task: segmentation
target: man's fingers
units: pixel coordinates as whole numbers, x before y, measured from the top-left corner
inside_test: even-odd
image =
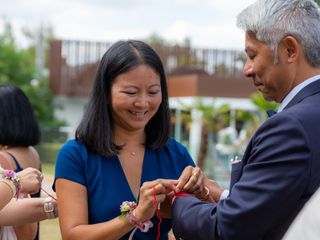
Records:
[[[193,167],[191,166],[189,166],[185,168],[180,177],[178,181],[178,183],[175,189],[176,194],[177,193],[181,191],[189,180],[192,174]]]

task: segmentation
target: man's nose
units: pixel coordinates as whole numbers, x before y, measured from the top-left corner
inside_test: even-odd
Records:
[[[253,76],[253,72],[252,63],[248,61],[247,61],[244,66],[243,70],[243,74],[247,77],[251,77]]]

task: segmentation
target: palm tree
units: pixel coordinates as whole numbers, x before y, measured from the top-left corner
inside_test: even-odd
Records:
[[[201,132],[199,152],[198,156],[196,161],[198,166],[203,170],[205,166],[205,160],[207,156],[208,152],[208,139],[211,131],[215,136],[218,130],[218,125],[221,124],[225,125],[229,123],[229,114],[230,108],[228,104],[224,104],[218,107],[214,101],[209,104],[205,103],[199,98],[193,103],[191,107],[184,107],[189,110],[194,109],[202,113],[202,117]]]
[[[259,92],[255,92],[257,93],[252,94],[250,98],[252,102],[258,109],[263,115],[262,116],[266,117],[266,111],[272,109],[272,110],[276,110],[278,108],[279,104],[275,102],[266,101],[262,94]],[[261,120],[263,120],[262,118]]]

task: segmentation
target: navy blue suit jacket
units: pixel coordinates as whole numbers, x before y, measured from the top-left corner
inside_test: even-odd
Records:
[[[218,202],[217,204],[202,202],[193,197],[180,197],[176,199],[172,207],[172,221],[174,233],[177,239],[199,240],[206,239],[240,240],[281,239],[294,218],[306,202],[320,185],[320,80],[308,85],[296,95],[283,111],[273,116],[263,123],[250,140],[241,162],[234,164],[232,168],[229,197]]]

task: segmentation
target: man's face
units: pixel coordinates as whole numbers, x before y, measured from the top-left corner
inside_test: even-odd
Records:
[[[246,33],[245,42],[245,49],[247,56],[247,60],[243,70],[245,77],[251,77],[256,88],[262,93],[266,100],[271,101],[281,102],[291,89],[290,71],[286,62],[284,47],[280,44],[278,48],[279,57],[276,64],[274,60],[274,55],[272,51],[267,44],[256,39],[255,33]]]

